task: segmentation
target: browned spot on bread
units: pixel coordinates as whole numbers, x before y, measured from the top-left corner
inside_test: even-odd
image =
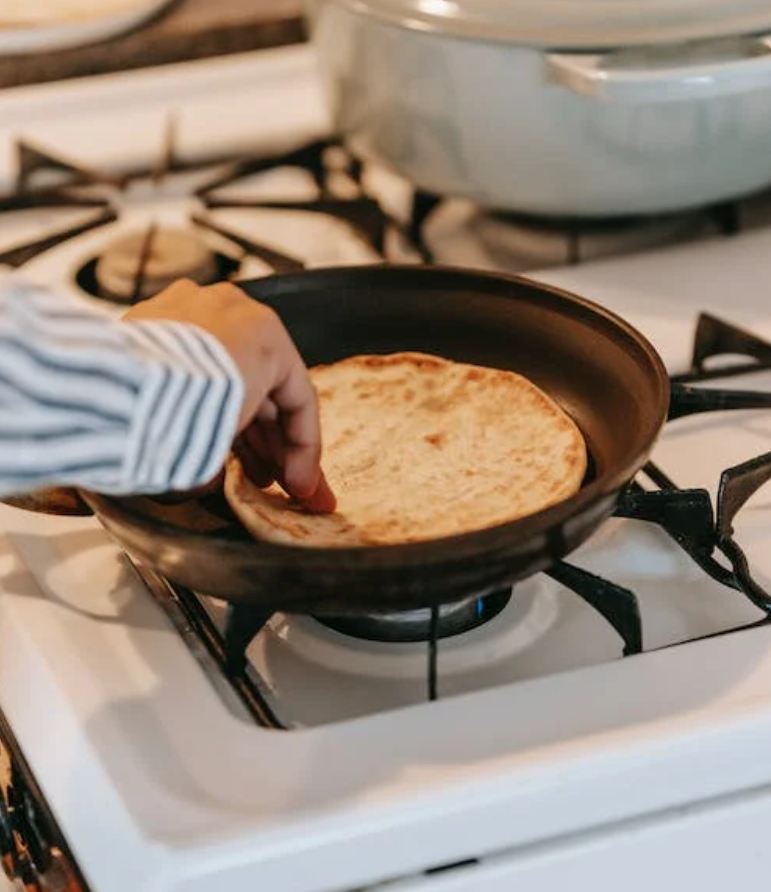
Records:
[[[445,432],[439,432],[431,434],[424,436],[424,440],[431,445],[435,447],[440,447],[445,441],[447,436]]]

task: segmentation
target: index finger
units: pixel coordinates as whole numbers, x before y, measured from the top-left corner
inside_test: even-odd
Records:
[[[286,372],[277,387],[272,391],[271,396],[279,412],[285,448],[283,475],[284,483],[290,495],[304,501],[310,499],[316,491],[320,482],[321,432],[317,398],[306,368],[295,349],[291,346]]]

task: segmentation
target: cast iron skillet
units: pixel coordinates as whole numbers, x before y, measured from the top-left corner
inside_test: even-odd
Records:
[[[588,443],[593,468],[581,490],[573,497],[543,512],[486,530],[422,543],[370,548],[314,549],[254,542],[235,524],[206,532],[195,532],[197,506],[188,506],[186,523],[170,522],[171,510],[155,504],[149,513],[146,501],[83,493],[83,498],[120,543],[146,565],[197,591],[264,608],[332,615],[354,612],[422,607],[487,593],[539,571],[577,547],[612,513],[618,492],[643,465],[668,414],[669,386],[664,366],[652,346],[626,322],[590,302],[525,279],[441,268],[391,266],[319,270],[240,283],[247,294],[276,308],[309,365],[330,362],[353,354],[416,350],[524,374],[550,394],[578,423]]]

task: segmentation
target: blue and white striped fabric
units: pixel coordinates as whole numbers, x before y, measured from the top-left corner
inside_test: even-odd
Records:
[[[209,481],[221,468],[233,439],[243,399],[243,382],[231,357],[218,340],[195,326],[166,321],[123,322],[107,317],[79,298],[34,286],[10,274],[0,274],[0,495],[18,494],[53,485],[78,486],[110,494],[149,493],[187,489]]]

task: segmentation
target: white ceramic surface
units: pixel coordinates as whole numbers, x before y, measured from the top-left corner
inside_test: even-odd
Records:
[[[173,0],[124,0],[108,2],[92,2],[89,12],[84,3],[75,4],[72,12],[68,15],[68,4],[55,0],[40,0],[31,7],[28,15],[24,9],[17,11],[12,8],[18,2],[23,8],[29,0],[9,0],[11,7],[8,15],[0,2],[0,56],[17,55],[71,49],[111,38],[135,28],[170,5]]]
[[[487,206],[544,215],[586,217],[639,214],[685,209],[746,195],[771,183],[771,62],[766,45],[758,39],[728,41],[710,48],[662,49],[585,57],[549,54],[533,47],[453,37],[394,25],[350,8],[346,0],[329,0],[318,5],[310,20],[334,124],[358,154],[385,164],[427,191],[470,198]]]

